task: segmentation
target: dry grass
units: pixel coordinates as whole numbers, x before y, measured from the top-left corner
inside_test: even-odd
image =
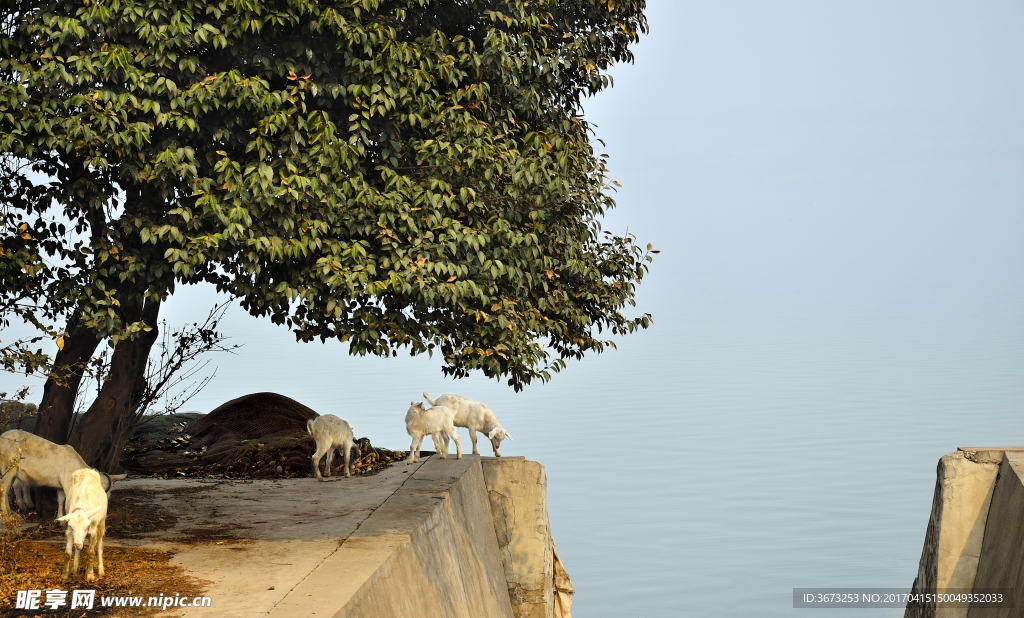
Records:
[[[15,568],[17,559],[16,544],[20,539],[21,517],[17,512],[11,511],[9,514],[0,516],[0,573],[7,573]]]
[[[79,580],[61,584],[60,577],[65,562],[63,525],[50,518],[40,520],[37,514],[28,521],[40,523],[20,534],[9,534],[4,544],[4,532],[0,530],[0,618],[19,616],[83,616],[81,609],[57,611],[43,610],[26,611],[14,609],[17,590],[46,590],[56,588],[63,590],[97,590],[94,609],[84,612],[85,616],[139,616],[155,614],[176,615],[147,608],[100,608],[99,596],[157,596],[161,593],[173,595],[178,592],[192,596],[201,596],[207,583],[188,576],[182,568],[169,562],[173,554],[152,549],[111,547],[107,542],[104,551],[105,576],[97,581],[87,582],[81,574],[84,570],[85,558],[81,558]],[[128,492],[121,494],[115,492],[111,498],[106,523],[108,541],[137,537],[142,534],[165,529],[173,525],[174,517],[146,496]]]
[[[72,610],[45,611],[46,616],[139,616],[163,613],[154,608],[100,608],[99,597],[113,595],[146,597],[178,592],[192,596],[201,595],[206,583],[188,576],[182,568],[169,562],[171,553],[149,549],[108,547],[104,549],[105,576],[94,582],[87,582],[82,578],[62,584],[60,578],[64,563],[63,543],[57,544],[26,539],[17,542],[14,547],[15,569],[0,575],[0,614],[1,618],[43,614],[42,610],[26,611],[13,609],[17,591],[34,589],[43,590],[58,588],[64,590],[95,589],[97,598],[93,610]]]

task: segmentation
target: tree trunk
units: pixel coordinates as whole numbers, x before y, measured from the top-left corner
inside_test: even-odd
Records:
[[[68,321],[69,334],[65,339],[63,347],[55,354],[52,372],[44,385],[42,400],[40,404],[34,433],[57,444],[66,444],[68,437],[69,429],[74,413],[74,405],[85,367],[91,358],[100,342],[93,331],[77,324],[81,314],[77,309]]]
[[[118,466],[121,452],[124,447],[133,414],[146,388],[145,372],[150,351],[158,336],[157,319],[160,301],[138,300],[141,311],[134,314],[152,329],[138,333],[133,339],[121,341],[115,346],[111,361],[109,378],[103,383],[97,398],[84,415],[74,430],[68,443],[75,448],[87,463],[101,471],[112,473]],[[126,314],[135,313],[129,310]]]
[[[68,334],[61,349],[55,355],[52,370],[44,385],[43,394],[39,407],[34,433],[57,444],[67,443],[69,429],[74,413],[74,406],[86,365],[92,357],[100,342],[92,330],[77,324],[81,314],[77,309],[69,319],[67,325]],[[37,513],[47,519],[57,512],[57,495],[55,489],[38,487],[32,491]]]

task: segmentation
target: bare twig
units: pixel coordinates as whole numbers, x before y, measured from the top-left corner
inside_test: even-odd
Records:
[[[204,321],[187,326],[174,333],[168,331],[165,320],[159,358],[152,360],[147,368],[146,379],[147,385],[133,415],[139,419],[159,401],[163,401],[161,414],[174,413],[206,386],[215,375],[215,371],[209,375],[194,380],[209,364],[209,360],[198,362],[199,357],[209,352],[223,352],[232,353],[241,346],[237,344],[225,344],[227,337],[217,329],[227,310],[229,302],[214,306]]]

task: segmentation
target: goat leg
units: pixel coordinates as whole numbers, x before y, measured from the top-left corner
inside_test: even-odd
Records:
[[[335,446],[332,444],[327,453],[325,470],[326,470],[325,476],[329,477],[333,476],[332,475],[333,460],[335,455]]]
[[[101,520],[98,525],[97,538],[98,577],[103,577],[105,573],[103,562],[103,540],[105,536],[105,521]]]
[[[93,571],[93,559],[96,549],[96,536],[94,532],[91,536],[89,544],[86,550],[86,581],[94,581],[96,578]]]
[[[457,459],[462,459],[462,454],[461,443],[459,438],[454,427],[453,427],[448,430],[448,432],[451,438],[456,443]]]
[[[315,479],[316,477],[319,481],[323,481],[323,478],[321,474],[319,469],[319,465],[320,461],[324,454],[324,453],[321,449],[320,445],[318,445],[316,451],[312,457],[312,463]]]
[[[14,466],[9,466],[2,479],[2,483],[0,483],[0,491],[3,491],[0,495],[0,514],[5,516],[9,514],[10,510],[8,496],[10,488],[18,471]]]
[[[69,577],[72,561],[73,547],[73,543],[70,530],[66,530],[66,547],[65,545],[66,560],[64,568],[62,573],[61,580],[63,582],[67,581]]]
[[[346,443],[343,445],[344,451],[344,474],[346,478],[351,477],[351,453],[352,447],[351,443]]]

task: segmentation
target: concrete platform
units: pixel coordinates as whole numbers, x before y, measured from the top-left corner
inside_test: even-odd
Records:
[[[937,468],[937,479],[917,575],[911,590],[918,593],[981,591],[1000,590],[1014,595],[1015,607],[1000,608],[969,606],[931,601],[909,603],[904,614],[904,618],[1024,618],[1024,570],[1020,567],[1024,556],[1024,455],[1023,446],[995,446],[991,447],[961,447],[956,451],[940,458]]]
[[[1016,592],[1016,607],[996,608],[970,607],[967,618],[1018,618],[1024,615],[1024,523],[1024,452],[1006,450],[994,489],[986,527],[984,540],[974,584],[976,589],[1007,589]]]
[[[117,492],[131,491],[166,509],[174,518],[168,530],[110,544],[143,545],[175,552],[172,562],[181,565],[192,576],[211,583],[203,594],[212,598],[212,608],[175,608],[189,616],[252,617],[336,616],[340,617],[513,617],[513,613],[479,456],[467,455],[462,459],[430,457],[412,465],[396,464],[371,477],[333,478],[321,483],[314,479],[235,481],[133,479],[116,485]]]

